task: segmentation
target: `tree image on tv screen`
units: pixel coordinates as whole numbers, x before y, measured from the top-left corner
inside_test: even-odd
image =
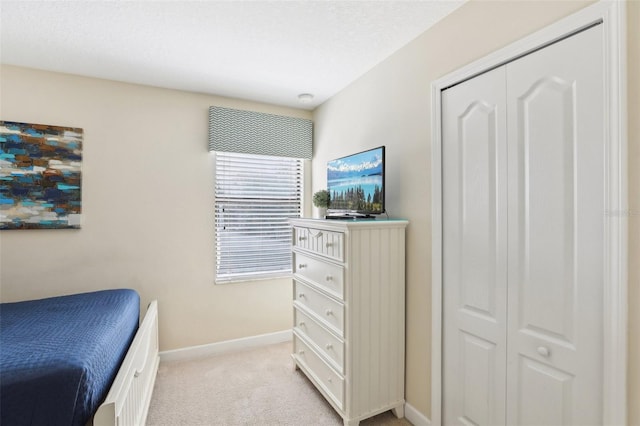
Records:
[[[331,207],[340,210],[348,210],[374,212],[381,211],[382,209],[382,190],[379,185],[375,185],[374,188],[373,193],[366,194],[362,186],[359,185],[354,187],[346,189],[342,191],[333,191],[330,196],[331,203]]]

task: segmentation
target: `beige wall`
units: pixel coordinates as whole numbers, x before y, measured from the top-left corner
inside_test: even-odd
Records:
[[[213,162],[207,148],[208,106],[216,105],[310,118],[311,112],[280,108],[230,99],[39,71],[3,65],[0,71],[0,119],[4,120],[78,127],[84,128],[83,171],[83,225],[81,230],[59,230],[1,231],[0,236],[0,297],[3,302],[115,287],[130,287],[140,292],[144,307],[153,298],[159,302],[161,351],[289,329],[291,325],[291,279],[214,286],[213,207]]]
[[[378,145],[387,145],[387,206],[391,216],[406,218],[410,221],[407,238],[407,349],[406,400],[417,409],[430,418],[431,354],[431,263],[431,190],[431,122],[431,83],[444,75],[517,40],[586,6],[592,2],[565,1],[471,1],[359,79],[314,112],[315,134],[313,181],[314,190],[326,186],[326,177],[322,166],[327,160]],[[635,25],[633,42],[629,49],[634,51],[630,73],[634,71],[635,96],[630,98],[630,117],[638,117],[638,35],[637,30],[639,1],[630,6],[629,23]],[[633,270],[630,300],[638,300],[638,223],[640,217],[637,213],[632,219],[634,226],[630,233],[634,248],[630,254]],[[640,399],[638,373],[639,362],[633,361],[630,370],[630,402]],[[640,351],[638,341],[638,312],[632,312],[631,356],[637,359]],[[631,120],[635,130],[631,138],[631,168],[640,164],[638,156],[638,120]],[[633,171],[631,193],[638,213],[638,171]],[[640,424],[639,404],[630,404],[632,423]]]

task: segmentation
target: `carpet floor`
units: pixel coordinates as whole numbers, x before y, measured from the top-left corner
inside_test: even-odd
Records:
[[[301,371],[295,370],[290,355],[292,348],[291,341],[244,351],[185,361],[162,362],[159,368],[147,420],[147,426],[185,425],[189,426],[222,425],[228,426],[241,425],[290,425],[294,426],[321,425],[342,425],[342,419],[333,409]],[[411,425],[406,419],[397,419],[390,411],[361,422],[360,425]]]

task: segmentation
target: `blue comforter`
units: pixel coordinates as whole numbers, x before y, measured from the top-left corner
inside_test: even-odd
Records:
[[[105,398],[138,327],[140,304],[139,295],[132,290],[107,290],[102,291],[21,302],[0,304],[0,425],[85,425]]]

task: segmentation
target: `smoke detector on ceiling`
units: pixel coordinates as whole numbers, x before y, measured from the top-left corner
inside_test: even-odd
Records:
[[[299,94],[298,97],[299,102],[303,104],[307,104],[311,102],[314,98],[315,97],[311,94],[307,93],[302,93],[304,94]]]

